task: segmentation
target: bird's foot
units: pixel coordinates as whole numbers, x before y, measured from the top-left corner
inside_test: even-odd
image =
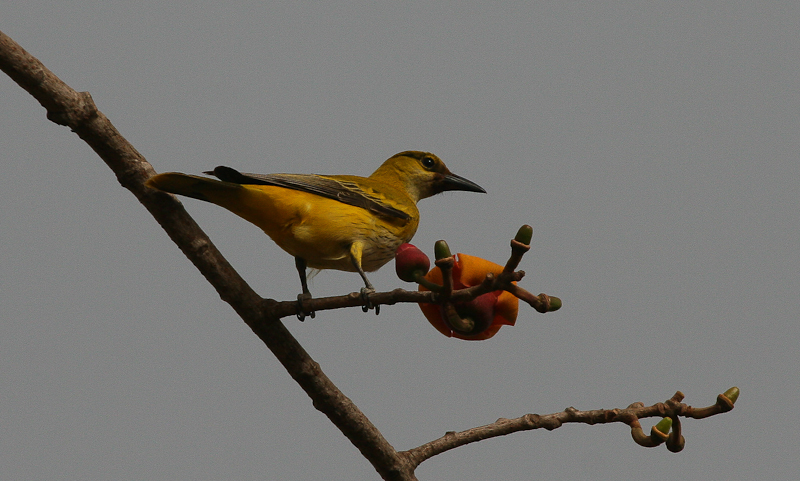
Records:
[[[380,305],[373,305],[369,298],[370,295],[375,293],[375,288],[370,288],[365,287],[361,289],[361,296],[364,302],[364,305],[362,305],[362,311],[365,313],[374,308],[376,315],[378,315],[380,311]]]
[[[299,321],[304,322],[306,315],[307,315],[313,319],[315,316],[315,312],[312,310],[307,312],[304,306],[304,302],[311,300],[312,298],[311,294],[307,292],[298,294],[297,298],[298,302],[298,310],[297,317]]]

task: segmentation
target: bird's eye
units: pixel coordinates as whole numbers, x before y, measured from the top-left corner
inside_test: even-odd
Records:
[[[428,169],[433,168],[435,164],[435,160],[433,158],[429,157],[424,157],[421,162],[424,167]]]

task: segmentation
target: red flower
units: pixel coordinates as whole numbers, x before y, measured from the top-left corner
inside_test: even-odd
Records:
[[[447,336],[467,340],[483,340],[491,338],[504,325],[514,325],[518,311],[518,298],[505,291],[494,291],[480,296],[470,302],[441,305],[421,302],[420,307],[427,319],[438,331]],[[454,289],[462,289],[480,284],[488,273],[501,274],[503,267],[483,259],[463,254],[457,254],[456,261],[452,271]],[[442,285],[442,271],[436,267],[425,275],[426,280]],[[419,291],[430,290],[420,284]]]

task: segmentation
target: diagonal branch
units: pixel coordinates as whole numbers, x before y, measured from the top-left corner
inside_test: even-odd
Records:
[[[361,411],[332,382],[276,317],[264,315],[266,304],[238,274],[173,196],[147,189],[143,182],[155,173],[151,165],[116,129],[104,114],[98,110],[88,92],[76,92],[9,37],[0,31],[0,68],[45,107],[48,119],[60,125],[68,126],[100,156],[116,175],[121,185],[131,191],[156,219],[187,257],[268,347],[313,401],[314,406],[331,420],[374,466],[384,479],[414,480],[413,470],[404,456],[399,455]]]

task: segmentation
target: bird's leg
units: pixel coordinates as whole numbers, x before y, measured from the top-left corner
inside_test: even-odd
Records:
[[[375,292],[375,289],[367,278],[362,268],[358,265],[355,265],[358,271],[365,283],[365,287],[361,289],[361,294],[363,299],[365,303],[362,307],[363,312],[367,312],[374,307],[376,315],[378,315],[380,310],[380,305],[375,305],[373,306],[369,298],[369,295]]]
[[[306,315],[306,311],[303,305],[304,301],[310,300],[312,297],[307,285],[306,268],[306,262],[303,258],[295,257],[295,264],[300,278],[302,289],[302,293],[297,295],[298,303],[298,312],[297,316],[299,321],[304,321]],[[307,313],[311,318],[315,317],[315,311],[311,311]]]
[[[361,265],[361,262],[363,247],[360,242],[354,242],[351,246],[350,251],[352,263],[364,281],[366,287],[361,289],[361,295],[364,302],[362,309],[363,312],[367,312],[374,307],[376,315],[378,315],[380,311],[380,305],[373,306],[369,298],[369,295],[375,292],[375,289],[367,277]]]

